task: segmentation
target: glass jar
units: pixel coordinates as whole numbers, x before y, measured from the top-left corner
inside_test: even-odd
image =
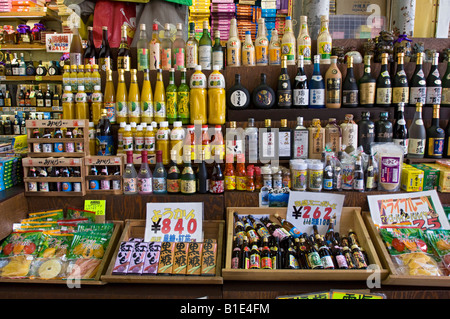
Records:
[[[291,162],[291,178],[292,190],[297,191],[306,191],[307,187],[308,166],[306,162],[302,161],[294,161],[296,162]]]
[[[315,162],[310,162],[308,165],[308,190],[316,192],[320,192],[322,190],[323,184],[323,163],[321,162],[313,161]]]

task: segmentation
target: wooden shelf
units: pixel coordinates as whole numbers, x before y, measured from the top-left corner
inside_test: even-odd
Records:
[[[44,7],[42,11],[32,12],[1,12],[0,15],[0,19],[7,20],[34,20],[57,21],[61,21],[56,12],[52,10]]]
[[[52,108],[42,107],[23,107],[14,106],[10,107],[0,107],[0,111],[7,112],[21,111],[26,112],[62,112],[62,110],[53,110]]]
[[[20,82],[24,81],[29,82],[29,81],[42,82],[62,82],[63,75],[45,76],[39,76],[35,75],[37,76],[1,76],[0,78],[0,82],[6,81],[11,82]]]
[[[20,44],[1,44],[0,49],[1,50],[7,50],[14,51],[18,50],[25,51],[41,51],[46,50],[46,48],[45,44],[37,43],[22,43]]]

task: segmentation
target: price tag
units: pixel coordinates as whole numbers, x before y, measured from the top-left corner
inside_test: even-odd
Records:
[[[42,76],[36,75],[35,77],[35,81],[42,81]]]
[[[187,242],[194,241],[199,242],[203,241],[203,202],[194,202],[192,203],[147,203],[145,238],[146,242],[158,241],[163,242]]]
[[[286,221],[287,220],[293,224],[302,232],[307,233],[311,233],[312,226],[316,225],[320,233],[325,233],[329,225],[331,218],[335,216],[335,229],[339,230],[340,218],[345,197],[344,195],[309,192],[291,192],[289,198]]]
[[[410,227],[419,228],[423,230],[432,229],[450,229],[450,225],[436,190],[422,192],[368,196],[368,201],[372,219],[376,227],[395,226]]]
[[[97,222],[104,222],[106,207],[106,201],[104,200],[85,200],[85,202],[84,209],[88,211],[95,212],[96,214],[96,218]]]

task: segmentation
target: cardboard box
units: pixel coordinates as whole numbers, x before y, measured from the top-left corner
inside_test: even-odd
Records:
[[[431,167],[424,164],[413,164],[412,166],[417,168],[424,172],[423,183],[423,190],[425,191],[429,190],[438,189],[440,171],[437,169]]]
[[[421,170],[410,165],[404,165],[406,164],[402,165],[401,182],[401,189],[407,192],[415,192],[422,191],[423,189],[424,172]]]
[[[336,0],[336,15],[371,15],[373,10],[367,11],[370,4],[371,5],[378,5],[380,8],[380,12],[381,16],[386,16],[387,10],[387,0],[350,0],[352,1],[346,0]]]

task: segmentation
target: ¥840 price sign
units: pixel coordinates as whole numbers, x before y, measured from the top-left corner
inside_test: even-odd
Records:
[[[202,242],[203,230],[202,226],[203,222],[203,202],[194,202],[192,203],[147,203],[145,241],[152,242],[189,242],[193,241]]]
[[[324,233],[327,229],[332,217],[335,217],[334,229],[339,230],[339,226],[340,218],[345,197],[344,195],[307,192],[290,192],[289,200],[286,219],[293,224],[302,232],[310,234],[313,226],[317,226],[319,232]]]

